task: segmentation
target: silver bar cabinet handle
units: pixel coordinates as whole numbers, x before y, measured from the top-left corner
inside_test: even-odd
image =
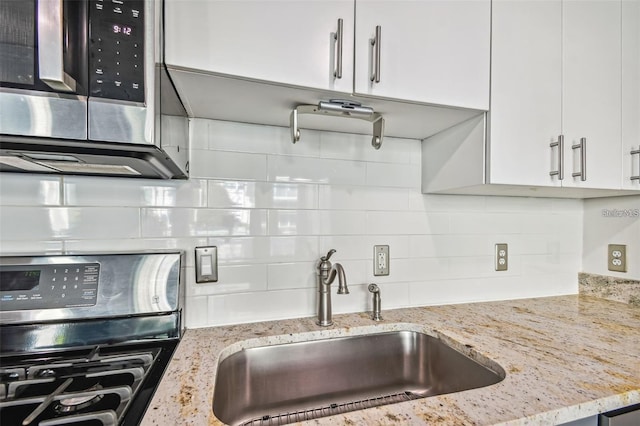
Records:
[[[343,47],[343,18],[339,18],[337,24],[337,28],[336,32],[334,36],[334,41],[335,39],[337,47],[336,58],[336,67],[334,71],[334,77],[338,79],[342,79]]]
[[[639,174],[637,175],[632,175],[630,178],[631,181],[637,180],[640,181],[640,146],[639,149],[630,151],[631,156],[633,157],[633,155],[638,155],[638,166]]]
[[[76,88],[76,81],[64,72],[63,54],[64,50],[63,27],[63,0],[37,0],[38,51],[39,78],[45,83],[53,89],[58,91],[75,92]]]
[[[572,149],[580,149],[580,172],[576,172],[572,173],[572,177],[580,177],[582,181],[586,181],[587,176],[586,173],[586,138],[580,138],[580,143],[572,145]]]
[[[553,170],[549,172],[549,176],[558,176],[559,181],[564,179],[564,135],[559,135],[558,140],[553,142],[549,145],[552,149],[556,147],[558,148],[558,165],[557,170]]]
[[[371,40],[371,44],[373,47],[374,62],[373,66],[374,70],[370,78],[371,82],[380,83],[380,74],[381,52],[381,27],[379,24],[375,29],[375,38]]]

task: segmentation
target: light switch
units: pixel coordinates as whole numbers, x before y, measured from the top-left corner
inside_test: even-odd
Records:
[[[196,247],[195,251],[196,283],[218,282],[217,260],[217,246],[211,246],[209,247]]]
[[[213,274],[212,267],[212,257],[209,255],[203,255],[201,258],[201,275],[206,276],[212,275]]]

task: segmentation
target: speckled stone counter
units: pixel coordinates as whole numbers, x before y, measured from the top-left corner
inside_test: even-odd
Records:
[[[630,304],[636,307],[640,307],[640,280],[636,280],[613,277],[587,273],[579,273],[579,292],[582,294],[600,297],[610,300],[618,301]]]
[[[143,420],[143,425],[221,425],[211,410],[218,361],[243,348],[272,344],[396,330],[412,330],[442,337],[459,350],[476,351],[499,364],[507,373],[502,382],[488,387],[383,406],[310,421],[306,424],[333,425],[391,424],[510,425],[548,425],[561,423],[640,402],[640,309],[620,303],[582,295],[567,296],[495,302],[388,310],[383,311],[384,321],[374,324],[365,313],[334,315],[335,326],[321,329],[309,318],[189,330],[185,334]]]

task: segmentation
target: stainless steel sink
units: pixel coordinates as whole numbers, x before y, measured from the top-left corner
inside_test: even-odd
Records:
[[[250,348],[235,353],[220,362],[214,391],[213,410],[218,419],[228,424],[283,424],[414,399],[483,387],[500,382],[505,376],[504,370],[488,360],[494,371],[452,348],[438,338],[412,331],[398,331],[383,333]],[[474,352],[474,357],[483,358]]]

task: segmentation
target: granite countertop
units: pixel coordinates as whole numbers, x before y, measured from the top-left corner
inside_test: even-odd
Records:
[[[395,330],[414,330],[437,336],[444,335],[457,349],[469,347],[499,364],[507,373],[502,382],[488,387],[383,406],[310,421],[306,424],[354,425],[359,424],[424,424],[491,425],[558,424],[640,402],[640,309],[617,302],[583,295],[389,310],[383,310],[384,321],[375,324],[366,313],[334,315],[335,326],[324,328],[316,326],[313,318],[307,318],[187,330],[143,419],[142,425],[164,425],[171,424],[212,425],[222,424],[211,411],[217,361],[243,348],[271,344]]]

